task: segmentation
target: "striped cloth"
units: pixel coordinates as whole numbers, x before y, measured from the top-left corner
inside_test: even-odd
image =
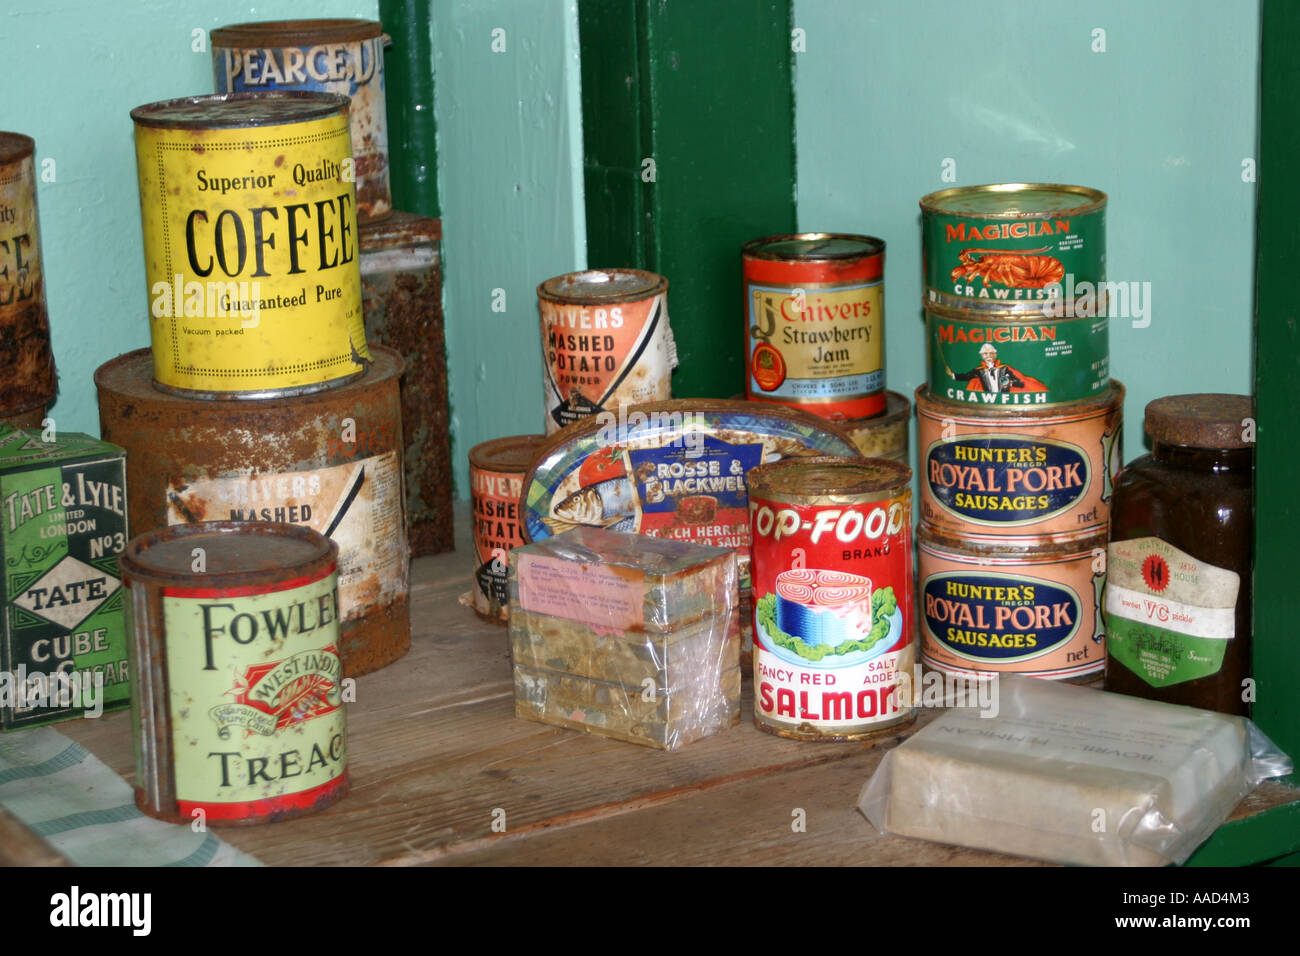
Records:
[[[124,779],[78,744],[51,727],[40,727],[0,736],[0,804],[75,864],[86,866],[258,866],[260,862],[217,838],[211,830],[196,833],[190,826],[170,824],[146,816],[135,807],[133,789]]]

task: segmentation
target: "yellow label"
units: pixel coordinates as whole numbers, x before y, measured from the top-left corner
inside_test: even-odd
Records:
[[[342,114],[308,122],[240,129],[164,129],[136,125],[136,140],[155,374],[163,385],[196,391],[247,392],[320,385],[359,373],[370,356],[365,342],[360,283],[355,187],[347,118]]]
[[[13,306],[25,308],[29,302],[40,296],[42,275],[33,157],[28,156],[0,169],[0,307]]]

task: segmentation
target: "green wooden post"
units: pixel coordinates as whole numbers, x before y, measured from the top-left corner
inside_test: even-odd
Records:
[[[431,4],[424,0],[380,0],[379,13],[385,32],[393,39],[384,60],[390,159],[390,174],[394,208],[431,217],[440,216],[437,186],[437,166],[431,18]]]
[[[790,0],[712,0],[708,5],[665,3],[654,0],[579,0],[588,262],[593,267],[634,266],[663,274],[670,280],[669,309],[681,364],[673,379],[674,397],[728,397],[745,388],[740,245],[752,237],[794,231],[796,221]]]

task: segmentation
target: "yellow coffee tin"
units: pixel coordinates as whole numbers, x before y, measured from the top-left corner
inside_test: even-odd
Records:
[[[362,314],[355,184],[352,169],[347,96],[323,93],[280,92],[197,96],[150,104],[133,109],[156,386],[165,391],[212,399],[251,399],[300,394],[340,385],[362,374],[369,359]]]

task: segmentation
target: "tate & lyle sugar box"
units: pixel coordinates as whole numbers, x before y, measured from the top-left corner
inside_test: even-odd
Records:
[[[0,635],[0,730],[8,731],[80,716],[91,716],[129,703],[130,684],[118,558],[127,541],[124,450],[85,434],[9,428],[0,426],[0,588],[3,592],[3,623]]]

